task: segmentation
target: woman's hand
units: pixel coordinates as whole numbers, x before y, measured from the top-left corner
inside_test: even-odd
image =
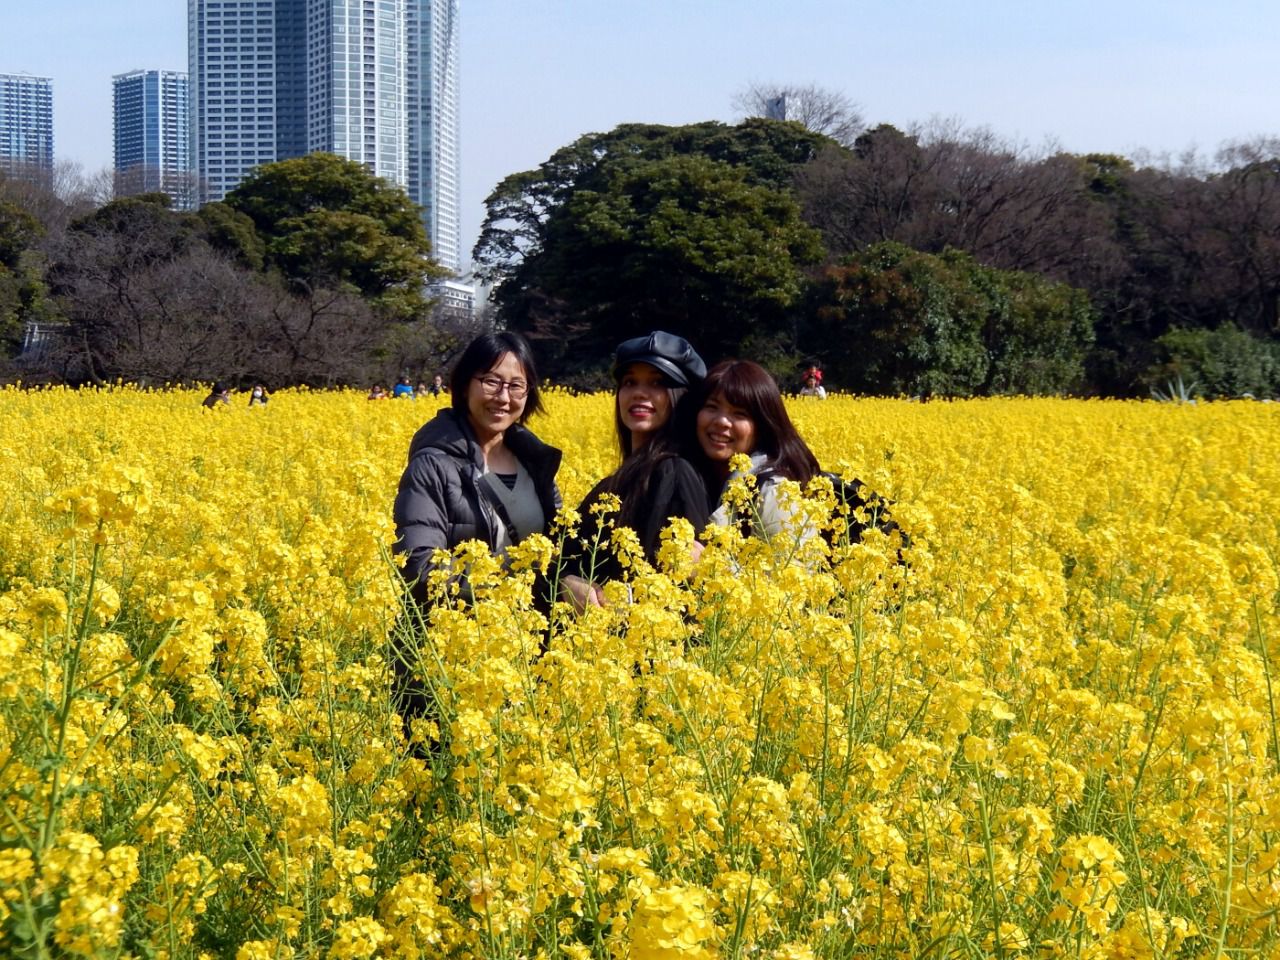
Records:
[[[577,613],[581,613],[589,606],[603,606],[603,597],[600,587],[583,578],[570,574],[561,577],[561,593],[565,600],[571,603]]]
[[[690,551],[692,562],[696,565],[700,560],[703,552],[705,548],[703,543],[697,540],[693,540]]]

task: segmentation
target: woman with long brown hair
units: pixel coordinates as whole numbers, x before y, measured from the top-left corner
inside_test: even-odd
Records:
[[[732,511],[721,497],[731,478],[730,460],[737,454],[745,454],[751,459],[751,472],[757,477],[757,493],[751,523],[754,532],[770,538],[782,530],[790,514],[778,500],[778,484],[787,479],[803,485],[821,472],[818,460],[800,436],[786,410],[776,380],[758,364],[745,360],[726,360],[716,364],[698,386],[690,392],[682,409],[679,428],[686,439],[688,454],[701,467],[712,503],[717,505],[710,520],[723,526],[733,521]]]

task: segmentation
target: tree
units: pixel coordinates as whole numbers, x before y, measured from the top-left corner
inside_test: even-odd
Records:
[[[112,196],[117,199],[149,192],[161,191],[173,198],[174,204],[181,209],[189,209],[196,206],[199,195],[199,176],[195,171],[180,172],[168,170],[155,165],[139,164],[126,169],[113,171]]]
[[[73,224],[55,247],[51,278],[72,330],[59,361],[72,377],[102,382],[116,378],[144,382],[222,379],[327,385],[363,379],[387,332],[387,322],[358,293],[317,287],[300,296],[276,274],[249,269],[236,255],[215,248],[209,237],[225,239],[226,228],[235,228],[238,215],[226,210],[210,218],[169,210],[165,195],[145,195],[112,202]]]
[[[815,85],[785,85],[773,83],[752,83],[733,97],[733,107],[747,117],[765,117],[797,122],[809,130],[827,137],[848,148],[852,148],[856,139],[865,128],[865,123],[859,106],[843,93],[822,88]]]
[[[1224,147],[1211,162],[1190,154],[1177,161],[1139,167],[1123,158],[1097,153],[1080,159],[1088,175],[1090,204],[1104,216],[1110,256],[1070,266],[1070,282],[1088,289],[1098,311],[1097,344],[1090,361],[1090,378],[1103,393],[1145,393],[1153,372],[1177,363],[1162,340],[1173,332],[1173,343],[1184,345],[1197,338],[1176,331],[1216,330],[1228,324],[1261,341],[1274,340],[1280,332],[1280,189],[1280,142],[1264,139]],[[1242,340],[1226,335],[1204,341],[1227,347]]]
[[[488,199],[489,214],[474,258],[485,275],[499,281],[494,296],[505,322],[538,340],[549,373],[558,377],[602,371],[617,340],[660,326],[684,334],[710,354],[735,350],[753,338],[771,339],[785,332],[789,309],[804,288],[802,268],[822,255],[816,233],[803,224],[787,186],[796,167],[812,158],[826,140],[791,124],[754,120],[735,128],[713,123],[676,128],[633,124],[586,137],[556,152],[540,169],[507,177]]]
[[[1212,398],[1250,396],[1280,399],[1280,343],[1253,336],[1231,323],[1214,329],[1173,328],[1156,340],[1156,347],[1161,360],[1145,372],[1143,380],[1149,389],[1165,389],[1177,378],[1197,394]]]
[[[940,253],[949,247],[967,250],[983,263],[1000,268],[1054,274],[1096,254],[1096,235],[1107,231],[1090,213],[1083,172],[1074,159],[1061,154],[1037,155],[981,129],[966,130],[953,123],[938,123],[906,132],[885,124],[859,135],[852,151],[828,150],[798,173],[796,189],[807,221],[821,229],[829,253],[836,259],[883,241],[899,242],[925,252]]]
[[[200,236],[196,218],[168,210],[168,197],[156,194],[117,200],[74,222],[51,250],[50,281],[72,328],[65,348],[83,378],[98,381],[121,377],[132,380],[178,380],[206,376],[209,362],[218,362],[225,321],[244,318],[244,305],[237,297],[238,287],[224,260],[213,255]],[[235,300],[225,315],[220,308]]]
[[[987,317],[982,336],[991,362],[981,392],[988,395],[1004,394],[1039,395],[1076,391],[1085,387],[1085,362],[1094,341],[1094,312],[1086,292],[1032,273],[989,269],[968,258],[965,268],[974,283],[983,289],[987,298]]]
[[[1051,393],[1077,388],[1083,380],[1085,354],[1093,338],[1088,298],[1080,291],[1028,274],[985,267],[963,251],[949,250],[937,255],[923,253],[894,242],[873,245],[827,271],[817,291],[810,342],[828,345],[820,354],[832,379],[875,393],[963,396],[1000,393]]]
[[[797,206],[789,196],[749,183],[741,170],[704,157],[679,156],[621,166],[604,190],[580,191],[564,204],[548,225],[548,241],[539,256],[525,261],[525,269],[499,289],[498,297],[510,322],[550,346],[551,373],[562,374],[588,360],[605,360],[618,340],[658,327],[683,333],[712,356],[735,351],[752,338],[765,338],[782,328],[786,312],[803,290],[802,266],[821,256],[816,233],[801,223]]]
[[[427,319],[395,325],[387,331],[375,352],[378,376],[368,378],[389,381],[402,374],[417,382],[426,381],[449,370],[475,336],[494,330],[491,320],[481,311],[465,318],[437,306]]]
[[[21,348],[24,323],[51,320],[56,315],[48,299],[43,277],[43,261],[37,246],[44,234],[44,229],[34,216],[15,204],[0,200],[0,356],[15,356]]]
[[[1208,179],[1203,221],[1211,249],[1210,261],[1221,268],[1207,276],[1206,291],[1218,305],[1215,317],[1207,326],[1229,321],[1258,336],[1273,337],[1280,335],[1280,139],[1272,138],[1228,145],[1218,153],[1218,165],[1226,170]]]
[[[221,202],[212,202],[201,207],[197,214],[202,226],[203,235],[214,248],[226,254],[247,268],[254,270],[262,270],[266,263],[266,245],[256,231],[252,219]]]
[[[787,191],[798,168],[811,161],[830,140],[794,125],[753,118],[737,126],[708,122],[677,127],[642,124],[624,124],[607,133],[591,133],[558,150],[536,169],[512,174],[499,183],[486,200],[487,214],[472,256],[479,276],[499,284],[514,275],[527,257],[541,254],[551,218],[577,191],[608,189],[609,179],[620,165],[679,156],[700,155],[744,170],[749,183]]]
[[[425,291],[428,281],[445,274],[430,258],[430,246],[419,209],[401,188],[372,175],[362,164],[322,152],[261,166],[224,199],[227,207],[248,217],[264,243],[265,260],[300,290],[345,289],[359,293],[391,318],[407,320],[422,315],[427,306]]]

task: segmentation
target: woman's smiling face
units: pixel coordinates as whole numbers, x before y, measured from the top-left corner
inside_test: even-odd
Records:
[[[509,352],[501,355],[491,369],[478,374],[469,381],[467,397],[469,421],[477,437],[482,443],[502,434],[519,420],[525,409],[528,378],[527,373],[516,355]],[[486,379],[502,384],[497,392],[491,393],[484,384]],[[518,398],[512,396],[512,385],[517,386]]]
[[[749,411],[727,402],[722,394],[718,392],[711,395],[698,412],[696,419],[696,431],[699,444],[705,455],[714,462],[726,464],[735,453],[749,454],[754,450],[756,435],[755,423]]]
[[[620,377],[617,395],[617,408],[622,424],[632,434],[632,449],[636,449],[648,440],[668,422],[672,411],[669,383],[660,371],[647,363],[637,362],[627,366]]]

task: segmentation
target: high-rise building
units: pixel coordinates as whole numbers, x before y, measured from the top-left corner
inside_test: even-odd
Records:
[[[306,0],[188,0],[191,159],[198,179],[200,202],[220,200],[255,166],[306,153]]]
[[[308,10],[308,144],[310,151],[327,151],[365,164],[374,174],[404,186],[408,161],[406,107],[405,0],[321,0],[311,3]]]
[[[406,187],[411,198],[423,207],[435,259],[454,273],[461,271],[462,251],[460,207],[459,0],[408,0],[408,73],[409,175]]]
[[[439,263],[456,272],[460,266],[457,0],[188,0],[192,156],[205,202],[222,198],[257,165],[324,150],[363,163],[374,173],[400,185],[425,209],[424,219]]]
[[[51,176],[53,165],[53,112],[52,79],[21,74],[0,74],[0,169],[10,175],[34,179],[42,179]]]
[[[164,192],[170,195],[179,209],[188,209],[194,205],[190,157],[188,79],[185,73],[161,70],[136,70],[113,76],[114,164],[117,195],[124,196],[147,192]]]

